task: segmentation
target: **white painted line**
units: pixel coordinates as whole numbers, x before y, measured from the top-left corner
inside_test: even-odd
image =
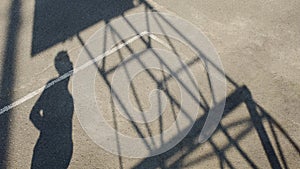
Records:
[[[23,103],[39,94],[44,90],[69,77],[73,75],[72,74],[76,73],[99,61],[104,57],[110,55],[115,52],[129,44],[137,40],[145,35],[151,34],[151,36],[149,37],[153,38],[154,37],[156,41],[158,41],[156,36],[146,31],[145,31],[133,37],[124,43],[122,43],[116,46],[95,58],[76,68],[75,69],[68,72],[59,77],[50,83],[32,92],[12,103],[0,109],[0,115]]]
[[[170,45],[166,43],[159,38],[155,35],[153,34],[149,34],[149,37],[161,44],[165,47],[169,49],[171,49]]]

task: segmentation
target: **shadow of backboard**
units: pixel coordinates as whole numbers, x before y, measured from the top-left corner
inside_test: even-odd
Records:
[[[35,4],[34,21],[33,29],[32,42],[31,55],[32,57],[39,53],[60,42],[64,41],[90,26],[102,20],[106,22],[113,18],[122,14],[126,11],[134,7],[133,0],[66,0],[36,0]]]

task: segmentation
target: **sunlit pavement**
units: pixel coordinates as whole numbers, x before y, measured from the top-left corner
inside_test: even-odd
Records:
[[[300,125],[299,111],[300,107],[300,59],[300,17],[300,1],[240,1],[174,1],[170,0],[142,1],[125,1],[121,3],[105,1],[95,3],[102,6],[98,12],[96,6],[74,2],[70,7],[65,0],[56,3],[39,0],[13,0],[2,2],[0,6],[0,61],[0,109],[18,100],[44,86],[50,80],[59,76],[55,64],[55,58],[60,51],[67,51],[71,62],[76,65],[78,56],[85,42],[101,27],[111,20],[139,12],[160,11],[179,16],[195,25],[202,30],[216,48],[224,67],[227,83],[227,100],[223,118],[219,126],[211,138],[203,144],[198,144],[197,140],[204,119],[205,110],[199,109],[199,118],[190,134],[175,147],[163,154],[149,158],[131,158],[114,155],[95,144],[82,128],[75,113],[72,120],[72,132],[73,151],[72,156],[68,155],[70,160],[69,168],[257,168],[296,168],[300,166],[299,157],[300,134],[298,129]],[[34,149],[40,134],[30,119],[30,114],[42,92],[0,115],[0,168],[30,168],[34,155]],[[113,74],[108,71],[119,63],[132,53],[131,48],[137,51],[144,49],[145,45],[141,39],[131,44],[129,48],[124,47],[107,58],[104,66],[99,62],[100,74],[95,75],[95,98],[103,107],[104,115],[110,125],[114,128],[118,128],[122,133],[138,137],[135,128],[111,106],[111,98],[109,86]],[[134,82],[140,101],[134,100],[135,94],[130,95],[136,107],[147,108],[149,105],[147,96],[150,89],[157,87],[147,74],[141,74]],[[178,106],[172,109],[173,101],[170,107],[164,115],[162,122],[154,122],[147,126],[138,124],[137,127],[147,136],[151,135],[150,129],[153,133],[160,132],[160,128],[166,129],[174,120],[172,111],[178,111]],[[204,97],[210,102],[209,86],[206,82],[204,68],[201,62],[191,63],[191,68],[201,86]],[[193,60],[192,52],[177,42],[173,42],[175,50],[187,61]],[[68,163],[68,159],[58,157],[50,160],[51,164],[48,168],[59,168],[63,166],[59,161]],[[63,95],[58,86],[53,92],[54,97]],[[178,87],[171,82],[169,90],[176,93]],[[50,111],[55,110],[57,105],[47,105]],[[153,47],[162,47],[159,43],[152,40]],[[158,72],[153,72],[159,78],[165,78]],[[72,92],[72,76],[68,88]],[[168,40],[161,36],[162,41],[168,44]],[[57,138],[56,142],[62,144],[63,140]],[[48,154],[42,147],[43,155]],[[90,103],[85,103],[88,108]],[[206,103],[204,98],[201,102]],[[164,127],[160,126],[163,121]]]

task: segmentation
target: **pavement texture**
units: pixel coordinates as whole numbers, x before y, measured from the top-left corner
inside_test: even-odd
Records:
[[[173,78],[166,79],[168,73],[155,70],[138,74],[132,82],[131,89],[128,99],[136,109],[145,110],[151,106],[148,100],[148,93],[157,88],[168,93],[166,108],[161,118],[146,125],[130,122],[119,113],[112,101],[111,90],[114,68],[134,53],[146,49],[151,41],[151,47],[171,49],[184,61],[188,63],[190,71],[195,75],[201,96],[200,103],[204,105],[199,111],[199,115],[189,134],[177,145],[165,153],[147,158],[131,158],[115,155],[98,146],[87,134],[82,127],[75,112],[77,108],[72,97],[72,77],[66,79],[41,92],[32,98],[0,115],[0,168],[75,168],[118,168],[122,169],[133,168],[171,168],[288,168],[295,169],[300,167],[300,134],[299,130],[300,124],[300,10],[300,1],[294,0],[261,1],[257,0],[249,1],[194,0],[186,1],[163,0],[145,1],[140,0],[110,1],[88,1],[78,0],[70,2],[66,0],[55,2],[48,0],[4,0],[0,6],[0,109],[35,91],[76,66],[79,53],[88,39],[101,27],[108,26],[110,21],[120,18],[126,20],[124,16],[140,12],[159,11],[178,16],[195,25],[207,36],[220,56],[226,75],[227,90],[225,111],[218,127],[210,139],[201,145],[197,140],[212,98],[205,67],[195,54],[178,41],[169,39],[163,36],[158,36],[166,46],[162,45],[146,36],[115,52],[102,61],[95,64],[98,71],[95,75],[95,99],[102,109],[104,117],[109,125],[123,134],[137,137],[158,134],[169,127],[175,121],[180,107],[173,101],[179,99],[180,89]],[[43,116],[47,118],[47,112],[55,112],[50,119],[44,118],[47,127],[42,127],[39,112],[43,108]],[[154,78],[166,83],[160,85]],[[88,109],[90,102],[82,103]],[[58,55],[69,55],[67,59]],[[58,64],[62,61],[63,65]]]

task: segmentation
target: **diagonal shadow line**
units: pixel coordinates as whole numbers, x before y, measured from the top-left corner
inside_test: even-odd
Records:
[[[226,162],[226,164],[230,167],[228,168],[234,169],[233,165],[227,157],[226,158],[225,151],[220,151],[217,146],[212,140],[213,139],[209,139],[209,142],[212,146],[214,150],[218,155],[219,156],[220,164],[221,168],[223,168],[223,163]]]
[[[150,32],[150,29],[149,16],[148,10],[150,10],[146,7],[148,6],[145,6],[145,17],[147,28],[147,32]],[[152,46],[152,40],[150,36],[148,38],[148,45],[150,49]]]
[[[163,134],[160,133],[163,133],[163,119],[162,115],[160,115],[163,110],[162,111],[162,107],[161,104],[157,105],[159,106],[158,109],[158,113],[157,111],[159,118],[159,133],[161,134],[160,137],[161,144],[165,143],[164,142]],[[158,97],[157,99],[159,103],[163,102],[162,101],[161,98],[161,94],[159,93],[157,97]],[[177,130],[179,130],[178,125],[176,122]]]
[[[269,121],[284,135],[292,145],[297,152],[298,152],[298,153],[300,157],[300,149],[299,147],[288,134],[287,131],[284,130],[277,121],[266,112],[261,106],[257,104],[256,106],[257,106],[259,110],[263,113],[263,116],[262,117],[267,119]]]
[[[132,118],[128,112],[126,108],[122,102],[119,98],[117,93],[115,92],[111,86],[106,74],[106,72],[98,67],[98,66],[94,61],[94,66],[97,68],[98,72],[102,78],[103,78],[108,88],[109,88],[113,95],[115,95],[117,100],[120,104],[122,108],[123,109],[124,109],[127,116],[131,119],[132,123],[131,123],[133,127],[141,138],[145,138],[145,137],[136,124],[134,123]],[[89,50],[89,49],[86,48],[83,41],[79,35],[78,33],[77,36],[77,37],[81,44],[87,52],[90,58],[93,59],[95,59],[94,58]],[[144,143],[147,148],[151,149],[150,145],[149,144],[145,139],[144,142]]]
[[[209,107],[209,106],[205,98],[195,82],[194,81],[191,74],[190,75],[189,71],[185,71],[189,78],[192,82],[194,86],[194,87],[198,88],[199,91],[198,92],[204,103],[204,106],[207,110]],[[180,61],[180,56],[176,49],[175,48],[175,47],[168,36],[165,36],[165,38],[166,38],[169,45],[172,49],[175,54]],[[164,35],[168,35],[167,34],[165,30],[158,20],[155,16],[154,14],[153,16],[154,18],[156,23],[157,23],[160,29],[163,33]],[[184,64],[181,62],[180,62],[182,65],[180,69],[179,70],[184,70],[185,68]],[[208,79],[208,75],[207,73],[207,77]],[[199,57],[196,58],[199,59]],[[171,75],[168,76],[171,77]],[[150,32],[149,30],[148,32]],[[175,72],[177,72],[176,70]],[[181,71],[177,71],[179,72]]]
[[[220,124],[220,128],[221,130],[225,135],[230,143],[234,145],[234,146],[242,156],[248,163],[252,168],[257,169],[258,169],[258,167],[250,158],[242,149],[236,140],[231,137],[227,131],[227,129]]]
[[[118,123],[116,119],[117,118],[116,116],[115,107],[112,97],[110,99],[112,114],[113,118],[113,122],[114,128],[115,128],[117,132],[119,129]],[[103,46],[104,44],[102,53],[105,53],[107,49],[105,48],[107,48],[106,44],[107,40],[107,28],[105,25],[104,33]],[[116,144],[117,148],[118,154],[122,154],[121,148],[120,145],[119,135],[116,132],[115,134],[116,140],[117,146]],[[123,161],[122,156],[118,156],[118,158],[120,169],[121,169],[125,168],[123,166]],[[105,56],[102,60],[102,67],[99,69],[105,70],[106,57]]]
[[[210,71],[206,71],[206,76],[209,83],[210,88],[209,88],[211,92],[209,93],[211,93],[214,105],[217,103],[215,99],[215,95],[214,95],[215,93],[213,88],[212,85],[210,78],[209,79],[210,75],[207,73]],[[153,15],[154,18],[158,24],[161,30],[165,33],[166,33],[163,29],[162,27],[155,15]],[[208,59],[205,59],[201,61],[205,62],[204,63],[206,67],[206,69],[208,69],[207,62],[206,60]],[[168,38],[169,43],[171,46],[173,50],[173,51],[177,53],[178,52],[174,51],[175,50],[172,44],[169,40]],[[206,104],[206,100],[202,96],[201,91],[200,93],[199,91],[200,95]],[[181,34],[179,35],[182,37],[184,37],[181,32],[176,32]],[[200,53],[201,51],[200,55],[204,56],[204,54],[202,54],[201,50]],[[196,51],[198,51],[200,50],[196,48]],[[159,16],[164,17],[162,16],[161,16],[158,12]],[[189,78],[191,75],[188,74]],[[172,26],[172,28],[176,28],[174,27]],[[185,39],[187,39],[186,37]],[[206,56],[205,58],[207,58]],[[206,105],[207,107],[207,104]]]
[[[134,97],[135,100],[138,105],[138,110],[142,112],[142,117],[145,123],[145,126],[150,137],[151,137],[151,141],[154,146],[155,146],[155,143],[152,137],[152,132],[150,128],[148,123],[146,123],[146,118],[143,112],[143,111],[140,100],[136,91],[135,87],[133,83],[131,83],[130,86],[133,93]],[[130,78],[128,70],[126,66],[126,64],[122,64],[124,65],[124,70],[125,68],[126,75],[128,79]],[[120,50],[117,51],[119,56],[120,61],[124,60],[124,58],[123,58]],[[115,36],[112,36],[115,44],[117,43],[115,38],[113,37]],[[133,52],[132,54],[134,54]]]
[[[249,112],[255,128],[259,136],[260,140],[262,144],[266,155],[272,168],[275,169],[280,169],[282,168],[279,161],[274,149],[272,145],[268,135],[263,125],[262,120],[259,115],[256,109],[257,108],[256,104],[253,100],[252,96],[249,90],[246,87],[246,92],[247,92],[249,97],[246,100],[246,105]]]
[[[103,43],[103,48],[102,53],[105,53],[107,49],[106,43],[107,41],[107,26],[105,26],[104,31],[103,35],[104,33]],[[105,56],[102,60],[102,65],[101,69],[105,70],[106,57]]]
[[[271,130],[271,132],[275,140],[276,145],[278,149],[280,157],[285,169],[288,169],[289,168],[286,162],[286,160],[284,156],[282,148],[280,144],[278,136],[275,131],[274,125],[268,120],[269,126]]]
[[[159,133],[163,133],[163,120],[162,115],[159,114],[163,111],[162,110],[161,104],[159,104],[158,112],[159,120]],[[145,6],[145,12],[146,16],[145,17],[147,28],[147,32],[150,32],[149,14],[148,12],[149,10],[147,6]],[[149,35],[148,40],[148,45],[151,49],[152,46],[152,39]],[[167,84],[166,83],[166,88],[164,89],[163,88],[164,85],[163,84],[160,86],[157,85],[158,90],[159,89],[164,90],[168,90]],[[163,144],[164,142],[164,137],[162,134],[160,137],[160,143]],[[176,120],[174,108],[172,105],[172,111],[173,115],[175,118]],[[158,99],[159,103],[161,103],[161,96],[159,92]],[[165,77],[165,73],[163,72],[161,72],[164,80]],[[179,132],[179,127],[177,123],[176,124],[177,129]],[[160,65],[160,69],[163,70],[162,65]],[[172,104],[169,100],[170,104],[171,106]]]
[[[2,73],[0,91],[0,108],[12,102],[14,83],[16,64],[15,65],[16,55],[17,43],[19,32],[19,28],[21,20],[20,10],[21,6],[21,0],[13,0],[11,3],[9,18],[9,24],[7,30],[6,45],[4,55],[4,60],[2,68]],[[7,168],[7,157],[9,145],[9,129],[11,116],[10,111],[0,116],[0,168]]]
[[[114,126],[117,132],[119,130],[118,125],[116,118],[115,106],[112,98],[110,99],[112,112],[113,118],[113,120]],[[122,153],[121,150],[119,138],[119,136],[117,133],[115,134],[117,141],[116,139],[117,144],[116,147],[117,145],[118,154],[121,154]],[[123,167],[123,163],[122,156],[118,156],[120,169],[121,169],[125,168]]]

